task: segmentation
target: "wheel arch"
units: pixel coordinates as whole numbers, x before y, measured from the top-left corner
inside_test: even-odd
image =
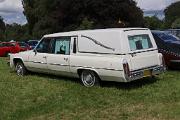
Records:
[[[85,70],[92,71],[94,74],[95,72],[95,74],[99,79],[100,80],[101,80],[97,70],[88,68],[81,68],[77,69],[77,72],[80,78],[82,72]]]
[[[13,61],[14,66],[16,66],[17,63],[20,62],[24,64],[22,58],[14,58]]]

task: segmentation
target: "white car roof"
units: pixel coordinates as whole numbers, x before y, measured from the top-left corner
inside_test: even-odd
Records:
[[[112,32],[110,31],[114,32],[113,31],[115,32],[116,31],[120,32],[123,31],[138,30],[150,30],[147,28],[110,28],[106,29],[101,29],[87,30],[82,30],[76,31],[64,32],[56,33],[52,34],[44,35],[44,37],[51,37],[66,36],[76,36],[78,31],[79,33],[83,32],[91,32],[98,31],[102,31],[106,32],[107,31]]]

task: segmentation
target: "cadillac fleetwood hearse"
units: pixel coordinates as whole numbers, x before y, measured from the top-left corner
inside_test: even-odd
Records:
[[[45,73],[71,77],[79,77],[83,84],[87,87],[91,87],[98,84],[100,80],[106,81],[128,82],[147,77],[151,77],[157,75],[161,73],[165,70],[163,58],[162,54],[158,52],[157,46],[153,37],[150,30],[146,28],[115,28],[111,29],[102,29],[92,30],[76,31],[60,33],[51,34],[43,36],[41,40],[34,50],[19,53],[10,55],[10,66],[16,70],[18,76],[23,76],[29,71]]]

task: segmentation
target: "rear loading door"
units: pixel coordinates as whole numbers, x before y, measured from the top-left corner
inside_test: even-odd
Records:
[[[130,67],[131,71],[143,69],[148,69],[146,68],[153,67],[159,65],[159,57],[157,47],[155,43],[154,39],[150,31],[148,30],[131,30],[129,31],[125,31],[126,36],[128,43],[128,57],[130,61]]]

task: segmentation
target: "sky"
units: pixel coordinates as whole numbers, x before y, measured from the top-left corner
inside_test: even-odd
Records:
[[[134,0],[137,1],[138,4],[137,4],[141,9],[146,10],[163,10],[168,6],[174,2],[180,1],[180,0]]]
[[[0,16],[2,16],[5,22],[10,24],[13,23],[25,24],[27,22],[26,18],[23,14],[23,8],[21,0],[0,0]],[[139,7],[144,10],[162,10],[172,3],[178,1],[180,1],[180,0],[135,0],[137,3],[138,7]]]

